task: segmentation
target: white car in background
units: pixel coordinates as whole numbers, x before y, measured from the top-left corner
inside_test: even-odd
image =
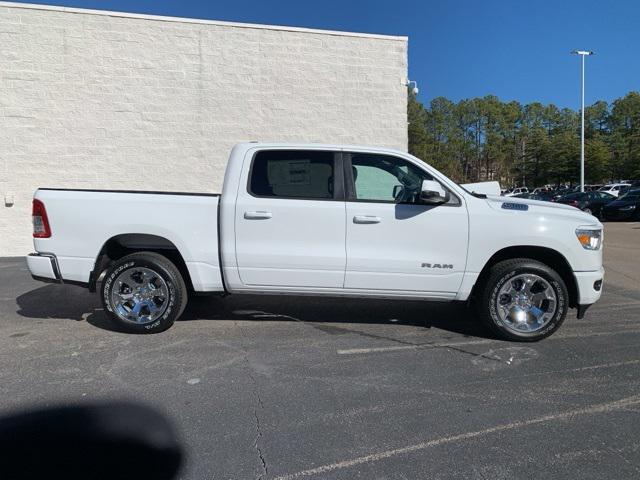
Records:
[[[604,186],[599,189],[600,192],[608,193],[616,197],[618,197],[620,193],[623,193],[630,188],[631,188],[631,184],[625,183],[615,183],[609,184]]]
[[[512,189],[503,195],[506,197],[513,197],[517,195],[525,193],[529,193],[529,189],[526,187],[519,187]]]

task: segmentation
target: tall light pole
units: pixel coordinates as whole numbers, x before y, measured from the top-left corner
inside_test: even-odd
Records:
[[[581,71],[581,161],[580,184],[580,191],[584,193],[584,180],[585,146],[585,104],[585,57],[594,54],[594,51],[575,50],[570,53],[582,56],[581,57],[582,66]]]

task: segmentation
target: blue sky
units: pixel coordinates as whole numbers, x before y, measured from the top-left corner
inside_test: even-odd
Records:
[[[594,50],[596,55],[588,58],[586,100],[588,104],[600,99],[610,101],[640,87],[640,1],[634,0],[510,0],[433,0],[415,1],[285,0],[281,1],[253,0],[58,0],[50,2],[42,1],[36,3],[164,15],[400,35],[409,36],[409,75],[419,82],[421,101],[426,102],[439,95],[455,100],[494,94],[505,100],[517,100],[524,103],[536,101],[574,108],[579,108],[579,58],[568,54],[574,48]]]

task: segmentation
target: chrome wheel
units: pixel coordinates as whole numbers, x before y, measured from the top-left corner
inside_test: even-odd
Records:
[[[166,311],[169,301],[169,289],[164,279],[157,273],[149,268],[135,267],[124,271],[114,281],[111,296],[111,303],[116,314],[123,320],[137,324],[144,324],[153,322]]]
[[[557,294],[547,280],[535,274],[528,273],[514,276],[501,287],[496,298],[498,316],[507,328],[519,333],[529,333],[538,331],[545,327],[553,318],[557,309]]]

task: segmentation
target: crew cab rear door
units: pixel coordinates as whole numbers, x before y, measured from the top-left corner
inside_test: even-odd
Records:
[[[425,297],[452,297],[458,292],[465,271],[468,239],[468,215],[465,203],[452,192],[450,202],[442,205],[424,205],[419,200],[422,180],[437,180],[417,163],[393,155],[372,153],[345,153],[346,218],[347,238],[346,242],[347,258],[345,289],[365,289],[369,291],[386,291]]]
[[[343,288],[346,261],[345,244],[345,211],[342,155],[339,151],[280,149],[260,150],[245,160],[235,209],[236,257],[240,279],[245,287],[259,286],[302,290],[312,288]]]

